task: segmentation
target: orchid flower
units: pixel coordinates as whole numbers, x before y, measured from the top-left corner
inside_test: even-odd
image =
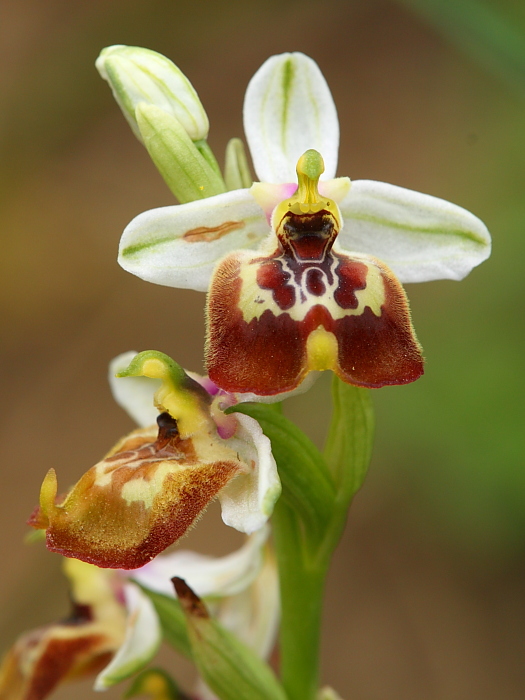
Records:
[[[125,641],[127,616],[123,596],[123,586],[115,572],[102,570],[74,559],[64,559],[64,570],[69,581],[73,606],[71,615],[67,619],[29,632],[21,636],[4,658],[0,671],[0,697],[6,700],[43,700],[62,682],[94,674],[102,670]],[[148,600],[143,596],[146,606],[152,607]]]
[[[240,549],[224,557],[214,558],[187,551],[160,556],[142,568],[127,574],[97,567],[74,559],[64,559],[64,570],[70,582],[73,611],[69,618],[22,635],[6,656],[0,669],[0,697],[13,700],[43,700],[61,683],[97,673],[94,690],[104,690],[128,678],[145,667],[156,655],[162,639],[161,625],[152,602],[139,586],[126,579],[131,575],[143,588],[173,596],[173,587],[169,580],[175,575],[182,576],[205,600],[216,618],[228,629],[237,634],[263,658],[267,657],[275,641],[279,617],[278,581],[275,561],[267,543],[269,528],[265,526],[248,538]],[[204,700],[213,697],[201,681],[198,696]]]
[[[210,501],[217,495],[221,502],[223,519],[226,524],[248,534],[257,530],[266,522],[280,493],[280,484],[269,441],[255,420],[245,415],[226,416],[213,403],[212,396],[168,357],[158,352],[149,351],[138,354],[131,353],[118,357],[112,368],[118,368],[123,393],[117,392],[117,401],[130,405],[132,414],[138,417],[142,427],[120,440],[101,462],[90,469],[64,497],[57,499],[57,480],[53,468],[47,475],[41,488],[40,505],[29,521],[34,528],[46,530],[46,544],[50,550],[103,567],[133,569],[142,566],[183,535]]]
[[[421,351],[412,328],[406,298],[399,282],[418,282],[439,279],[461,279],[490,254],[490,236],[484,224],[469,212],[444,200],[384,183],[335,178],[340,130],[331,93],[315,61],[300,53],[276,55],[266,61],[249,83],[244,104],[244,127],[259,183],[192,202],[151,210],[136,217],[125,230],[120,243],[119,262],[127,270],[148,281],[170,286],[209,290],[207,367],[210,378],[227,391],[269,397],[296,390],[312,370],[332,369],[345,381],[359,386],[376,387],[413,381],[423,372]]]

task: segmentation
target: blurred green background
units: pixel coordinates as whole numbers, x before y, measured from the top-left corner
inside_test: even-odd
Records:
[[[217,0],[208,2],[136,1],[3,0],[0,9],[0,208],[0,302],[2,309],[1,378],[2,505],[1,509],[0,648],[5,650],[22,630],[53,620],[68,610],[57,556],[21,543],[46,470],[56,466],[62,489],[77,480],[132,424],[113,402],[106,381],[108,359],[125,350],[155,348],[167,352],[189,369],[202,370],[204,295],[149,285],[121,271],[115,260],[120,233],[129,220],[143,210],[172,203],[172,197],[125,122],[93,65],[101,47],[117,43],[143,45],[169,55],[192,80],[211,118],[210,144],[220,160],[229,137],[242,135],[241,102],[249,78],[270,54],[300,49],[317,60],[332,89],[342,123],[339,174],[386,181],[449,199],[473,211],[486,222],[494,238],[494,256],[462,283],[447,281],[408,286],[414,322],[427,359],[426,375],[413,385],[376,391],[377,435],[371,472],[356,501],[329,579],[323,644],[323,678],[351,700],[519,700],[525,696],[525,430],[524,426],[525,178],[525,4],[515,1],[429,0],[371,1]],[[320,443],[329,418],[329,376],[325,376],[305,398],[289,400],[286,410]],[[215,506],[181,545],[221,555],[241,543],[239,535],[219,525]],[[162,661],[183,681],[190,679],[189,667],[166,651]],[[92,698],[89,682],[57,691],[56,698]]]

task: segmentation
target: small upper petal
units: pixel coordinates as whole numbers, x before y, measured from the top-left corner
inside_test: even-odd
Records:
[[[326,167],[325,178],[333,178],[336,172],[339,141],[339,127],[336,109],[328,85],[315,61],[301,53],[286,53],[269,58],[255,74],[248,85],[244,106],[244,127],[256,172],[260,180],[273,183],[292,182],[296,179],[295,169],[298,158],[308,149],[315,149],[322,152]]]
[[[439,198],[381,182],[362,180],[353,182],[348,194],[339,204],[345,223],[337,242],[347,251],[371,254],[385,262],[402,282],[420,282],[438,279],[461,279],[490,255],[490,234],[482,221],[465,209]]]
[[[206,291],[212,271],[217,261],[229,252],[240,248],[255,249],[268,232],[268,226],[264,213],[246,188],[182,205],[176,205],[149,210],[136,217],[126,228],[121,238],[118,261],[124,269],[147,281],[169,286]]]

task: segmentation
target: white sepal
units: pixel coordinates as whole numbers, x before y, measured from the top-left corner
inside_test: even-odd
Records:
[[[145,667],[157,653],[162,639],[162,633],[157,614],[151,601],[137,586],[128,583],[124,587],[124,592],[128,613],[126,635],[123,643],[107,667],[97,676],[94,687],[96,691],[104,690],[120,682]]]
[[[239,549],[223,557],[213,557],[186,550],[177,551],[157,557],[143,567],[134,571],[132,575],[135,580],[148,589],[173,597],[174,589],[170,579],[174,576],[182,577],[200,598],[210,596],[215,598],[236,595],[249,587],[260,572],[263,562],[263,547],[269,535],[269,527],[266,525],[246,539],[245,544]]]
[[[301,53],[286,53],[269,58],[255,74],[248,85],[244,105],[244,127],[256,173],[260,180],[272,183],[292,182],[296,180],[296,165],[300,156],[308,149],[315,149],[323,155],[326,170],[323,176],[327,179],[333,178],[336,172],[339,140],[339,127],[336,109],[328,85],[315,61]]]
[[[364,180],[353,181],[348,195],[338,204],[344,219],[344,227],[338,237],[338,245],[345,251],[371,254],[385,262],[402,282],[420,282],[442,279],[460,280],[490,255],[490,235],[483,222],[467,210],[442,199],[386,183]]]
[[[120,242],[118,261],[124,269],[147,281],[169,286],[193,289],[199,291],[207,291],[213,269],[218,260],[234,249],[256,249],[268,232],[268,226],[264,214],[247,189],[240,189],[182,205],[168,206],[147,211],[139,215],[126,227]]]
[[[132,360],[138,353],[134,351],[128,351],[117,356],[110,362],[108,376],[110,387],[115,400],[141,428],[154,424],[159,413],[154,404],[154,395],[161,384],[161,380],[144,377],[117,377],[116,374],[121,371],[127,369]]]

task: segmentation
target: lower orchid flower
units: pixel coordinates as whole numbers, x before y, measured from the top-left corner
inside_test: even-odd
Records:
[[[267,542],[269,527],[265,526],[248,538],[239,550],[223,557],[214,558],[187,551],[164,555],[130,574],[104,569],[73,559],[64,559],[64,569],[70,583],[73,611],[69,618],[22,635],[6,656],[0,669],[0,698],[7,700],[43,700],[60,684],[97,673],[94,690],[104,690],[128,678],[145,667],[156,655],[162,639],[161,625],[154,607],[143,589],[174,596],[170,579],[175,575],[184,577],[195,591],[204,598],[218,621],[248,644],[262,657],[267,657],[275,642],[279,616],[278,578],[274,558]],[[197,695],[201,700],[214,697],[201,681]],[[128,579],[131,575],[140,587]]]
[[[0,671],[0,699],[5,700],[44,700],[60,683],[96,673],[103,669],[123,643],[126,635],[127,617],[123,594],[123,585],[115,572],[102,570],[74,559],[64,559],[64,569],[70,583],[73,607],[71,615],[65,620],[32,631],[21,636],[4,658]]]
[[[120,358],[119,382],[128,383],[124,391],[133,413],[138,416],[142,427],[120,440],[101,462],[90,469],[64,497],[57,497],[57,478],[52,468],[46,476],[41,489],[40,505],[28,521],[33,527],[45,530],[48,549],[101,567],[131,569],[144,565],[183,535],[211,500],[217,496],[221,502],[223,521],[242,532],[250,533],[264,526],[280,493],[280,484],[269,441],[255,420],[245,415],[225,416],[208,392],[163,353],[148,351],[136,355],[132,353],[125,356],[126,367]],[[152,425],[155,413],[158,425]],[[116,398],[122,403],[122,393]]]

